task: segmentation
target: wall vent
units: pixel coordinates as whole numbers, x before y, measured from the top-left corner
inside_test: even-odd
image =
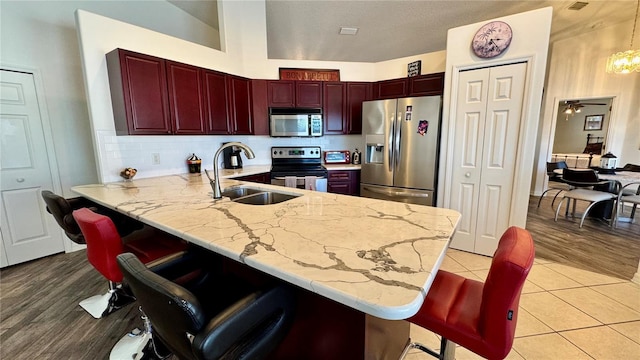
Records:
[[[577,1],[568,7],[569,10],[580,10],[589,4],[588,2],[583,2]]]

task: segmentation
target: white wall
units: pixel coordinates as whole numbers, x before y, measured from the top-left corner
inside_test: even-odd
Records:
[[[556,105],[560,99],[581,99],[614,97],[610,122],[610,130],[607,136],[608,150],[617,156],[621,165],[628,163],[640,164],[640,73],[620,75],[605,73],[606,60],[609,55],[615,52],[627,50],[630,42],[630,31],[633,25],[632,21],[618,25],[600,29],[571,38],[553,43],[551,47],[551,58],[549,64],[543,111],[543,116],[539,130],[539,149],[534,170],[534,194],[539,195],[545,187],[546,180],[546,162],[550,159],[553,142],[556,117]],[[636,48],[638,43],[636,38]]]
[[[562,100],[559,105],[558,114],[556,120],[555,133],[555,137],[553,145],[553,153],[582,153],[585,148],[587,139],[587,133],[594,137],[599,137],[606,138],[609,125],[609,110],[611,99],[588,99],[581,102],[587,102],[604,103],[607,105],[587,105],[581,109],[581,113],[576,113],[572,115],[568,115],[563,112],[565,106]],[[602,130],[592,130],[584,131],[585,118],[592,115],[604,115],[602,123]],[[604,152],[609,148],[604,140]]]
[[[552,15],[552,8],[549,7],[496,19],[507,22],[513,30],[513,40],[505,53],[491,60],[484,60],[475,56],[470,47],[471,40],[478,29],[489,20],[452,29],[448,31],[443,114],[443,124],[441,160],[445,170],[440,172],[439,183],[443,184],[438,191],[439,206],[448,207],[450,206],[452,169],[453,160],[450,156],[453,152],[454,134],[451,129],[455,128],[455,101],[454,97],[457,92],[457,79],[459,70],[499,65],[519,61],[528,61],[527,76],[522,114],[523,118],[519,135],[513,191],[510,214],[510,224],[525,227],[531,180],[531,169],[533,165],[537,131],[541,105]]]
[[[41,75],[44,92],[42,101],[46,104],[51,126],[57,164],[55,171],[59,174],[61,188],[55,189],[67,197],[76,196],[69,189],[76,185],[98,182],[87,102],[82,75],[82,67],[74,16],[74,12],[78,7],[137,22],[143,26],[208,43],[215,47],[220,42],[217,32],[165,1],[2,1],[0,3],[0,64],[4,66],[33,69]]]

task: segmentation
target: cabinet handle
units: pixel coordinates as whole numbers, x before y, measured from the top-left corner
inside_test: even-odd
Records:
[[[468,178],[470,178],[471,174],[472,173],[468,172],[466,174],[465,172],[465,177]]]
[[[25,179],[23,178],[18,178],[15,180],[19,183],[21,183],[25,181]]]

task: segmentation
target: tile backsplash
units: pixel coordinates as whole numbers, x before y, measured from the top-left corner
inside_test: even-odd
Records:
[[[120,171],[126,167],[132,167],[138,170],[136,178],[142,178],[188,172],[186,160],[193,152],[202,159],[203,169],[212,169],[214,152],[225,142],[232,141],[239,141],[251,147],[255,154],[255,158],[248,160],[242,154],[244,165],[263,165],[271,163],[270,150],[271,146],[319,146],[324,150],[348,150],[353,151],[356,147],[361,148],[362,135],[347,135],[325,136],[317,138],[274,138],[267,136],[223,136],[219,135],[197,136],[116,136],[114,132],[108,131],[97,131],[96,136],[97,149],[100,160],[98,164],[99,176],[103,183],[123,180],[119,176]],[[222,156],[220,156],[220,166],[222,169]]]

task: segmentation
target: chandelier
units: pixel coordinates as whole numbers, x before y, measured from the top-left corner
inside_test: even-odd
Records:
[[[636,13],[631,39],[630,50],[616,53],[610,56],[607,61],[607,65],[606,69],[607,73],[613,73],[624,74],[634,72],[640,72],[640,50],[633,50],[633,44],[636,26],[638,18],[638,13],[640,6],[640,0],[637,1]]]

